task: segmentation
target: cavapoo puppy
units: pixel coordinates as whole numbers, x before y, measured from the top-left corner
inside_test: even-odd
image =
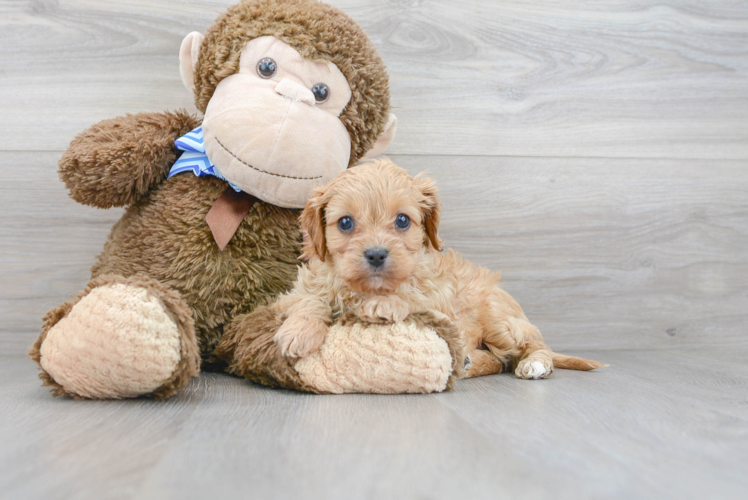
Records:
[[[536,379],[549,377],[555,367],[589,371],[606,365],[598,362],[554,353],[544,342],[538,329],[529,322],[518,303],[497,285],[500,275],[465,260],[453,251],[442,253],[442,242],[437,233],[440,216],[440,204],[434,182],[420,175],[414,178],[385,158],[350,168],[325,186],[315,190],[301,216],[301,225],[305,233],[304,256],[308,261],[300,270],[293,290],[279,298],[276,304],[285,320],[274,338],[284,356],[302,357],[316,351],[321,345],[332,322],[349,310],[368,322],[397,322],[418,311],[435,310],[444,314],[457,324],[467,348],[463,376],[470,377],[501,372],[506,367],[513,366],[517,378]]]

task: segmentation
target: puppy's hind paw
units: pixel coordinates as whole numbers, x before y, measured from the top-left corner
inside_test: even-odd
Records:
[[[553,371],[553,366],[550,360],[533,359],[532,357],[528,357],[519,362],[515,371],[516,378],[527,379],[544,379],[551,375]]]
[[[500,360],[493,356],[489,351],[480,349],[475,349],[466,357],[463,363],[462,373],[457,375],[461,378],[469,378],[498,373],[503,372],[503,366]]]
[[[311,354],[317,351],[324,342],[329,327],[323,321],[316,319],[310,319],[291,316],[287,319],[276,333],[273,339],[278,346],[283,356],[292,357],[303,357]]]

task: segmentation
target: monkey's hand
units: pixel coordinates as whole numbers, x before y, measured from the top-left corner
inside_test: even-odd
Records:
[[[303,357],[318,351],[323,342],[330,327],[322,320],[318,318],[309,318],[298,315],[291,315],[284,322],[274,336],[274,340],[280,349],[283,356],[294,357]]]
[[[396,295],[389,295],[387,296],[374,296],[367,299],[363,302],[357,312],[358,316],[367,321],[375,323],[390,322],[398,322],[404,320],[410,313],[410,307],[406,301]]]
[[[59,161],[59,175],[70,191],[70,196],[80,203],[101,208],[130,205],[149,191],[152,187],[165,179],[169,169],[179,155],[174,145],[175,140],[198,126],[199,120],[183,111],[158,113],[141,113],[102,121],[79,134],[72,142]]]

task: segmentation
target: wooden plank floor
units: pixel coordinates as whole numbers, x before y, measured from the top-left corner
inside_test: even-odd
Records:
[[[748,482],[748,188],[748,1],[612,0],[597,2],[499,0],[330,0],[361,23],[377,45],[390,72],[393,104],[400,123],[391,158],[413,173],[428,169],[443,191],[445,242],[479,263],[503,272],[503,282],[558,351],[592,356],[612,365],[596,373],[557,371],[549,381],[527,382],[505,375],[461,382],[453,393],[423,396],[315,396],[264,389],[221,374],[203,374],[171,401],[82,402],[53,399],[37,380],[35,367],[23,354],[37,335],[45,312],[80,290],[119,210],[100,211],[73,203],[56,176],[56,161],[75,134],[99,120],[129,113],[180,108],[195,110],[180,82],[177,57],[180,41],[187,32],[205,29],[232,0],[7,0],[0,2],[0,218],[0,498],[346,498],[747,498]]]
[[[440,499],[551,498],[593,499],[606,498],[745,498],[748,487],[745,465],[748,461],[748,368],[743,361],[748,351],[701,350],[693,351],[641,352],[637,351],[585,352],[611,364],[607,369],[591,373],[558,371],[547,381],[521,381],[508,374],[458,382],[455,392],[422,396],[315,396],[261,388],[225,375],[204,374],[166,404],[151,401],[89,402],[54,400],[35,383],[35,368],[23,358],[0,357],[0,376],[4,382],[0,396],[0,496],[7,498],[83,499],[246,498],[311,498],[315,499],[416,498]]]

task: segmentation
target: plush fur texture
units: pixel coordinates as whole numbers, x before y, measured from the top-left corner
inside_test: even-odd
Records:
[[[404,322],[394,325],[371,324],[352,314],[338,318],[323,349],[311,356],[301,359],[282,356],[273,338],[288,315],[277,303],[261,307],[231,324],[218,345],[216,355],[228,364],[227,371],[264,385],[317,393],[420,393],[437,392],[452,389],[454,378],[462,374],[462,362],[465,358],[465,346],[456,325],[443,315],[432,311],[413,314]]]
[[[304,382],[315,387],[318,391],[337,394],[355,392],[392,394],[403,393],[424,393],[439,392],[452,389],[454,377],[462,371],[458,361],[464,358],[464,345],[455,324],[444,316],[432,311],[412,315],[400,322],[389,324],[369,323],[352,314],[339,320],[331,327],[321,348],[309,356],[297,360],[294,367]]]
[[[130,396],[128,380],[133,374],[142,381],[149,379],[155,382],[145,393],[159,399],[165,399],[172,395],[199,371],[200,358],[195,337],[194,324],[189,307],[178,294],[144,275],[139,275],[128,278],[114,275],[106,275],[91,280],[76,298],[61,305],[47,313],[42,333],[29,352],[30,357],[44,368],[40,377],[56,396],[70,396],[77,399],[92,398],[118,398]],[[96,297],[97,293],[113,287],[124,287],[140,291],[161,307],[176,330],[179,355],[171,366],[171,374],[166,376],[156,367],[152,369],[142,363],[141,354],[149,343],[157,349],[162,342],[149,342],[147,336],[136,338],[119,335],[124,332],[108,328],[112,322],[121,321],[123,317],[115,311],[119,307],[132,307],[132,302],[118,301],[113,297]],[[75,325],[64,325],[73,307],[92,298],[96,301],[81,311]],[[123,368],[112,385],[110,372]],[[135,363],[120,363],[120,359],[127,356],[134,357]],[[58,337],[50,347],[46,342],[49,334]],[[64,372],[58,382],[50,373]],[[131,343],[145,338],[146,343],[138,346]],[[106,308],[103,315],[94,309],[101,311],[102,300]],[[153,364],[161,365],[158,355]],[[156,329],[153,333],[160,334],[164,329]],[[47,359],[42,360],[43,350]],[[137,327],[137,322],[128,327]]]
[[[144,113],[99,123],[76,138],[60,160],[60,176],[73,187],[70,195],[79,202],[102,207],[123,204],[123,192],[131,203],[120,221],[114,226],[102,253],[92,268],[92,278],[104,275],[132,276],[142,273],[180,293],[194,314],[196,333],[204,358],[210,355],[222,333],[223,327],[233,317],[249,311],[287,289],[295,276],[301,241],[298,225],[298,211],[261,203],[254,204],[223,253],[219,250],[204,219],[214,202],[226,188],[226,183],[214,177],[196,177],[191,174],[182,174],[163,182],[177,154],[173,140],[200,124],[196,119],[182,112],[172,113]]]
[[[158,298],[139,287],[119,283],[97,287],[84,297],[72,311],[50,330],[41,349],[42,367],[64,386],[77,393],[92,398],[123,398],[152,392],[170,378],[181,358],[179,331]],[[105,380],[98,379],[105,374]]]
[[[203,113],[219,82],[238,71],[240,55],[249,40],[266,35],[273,36],[287,43],[307,59],[329,61],[335,64],[347,78],[352,92],[352,98],[339,117],[350,133],[351,143],[350,165],[356,163],[372,146],[385,128],[389,115],[390,102],[388,77],[382,60],[369,38],[359,25],[338,9],[315,0],[255,0],[240,3],[231,7],[207,30],[200,51],[195,78],[196,107]]]
[[[204,218],[212,205],[226,188],[226,183],[214,177],[197,178],[188,173],[176,176],[152,189],[148,197],[129,207],[121,219],[113,228],[110,237],[92,270],[93,277],[105,274],[131,275],[145,273],[179,293],[193,312],[197,336],[203,357],[207,359],[212,352],[226,325],[236,316],[247,312],[287,290],[296,275],[301,238],[297,220],[298,211],[258,202],[249,211],[224,251],[220,251]]]
[[[544,342],[538,328],[529,322],[518,303],[497,285],[500,275],[465,260],[455,252],[441,253],[438,226],[440,206],[434,182],[422,176],[412,177],[388,160],[379,160],[360,165],[341,174],[328,185],[317,189],[300,218],[308,237],[304,252],[310,263],[301,269],[293,290],[279,298],[276,306],[286,318],[274,337],[282,353],[290,357],[304,357],[316,352],[324,342],[333,321],[343,314],[354,313],[367,322],[397,323],[416,312],[435,310],[445,315],[456,324],[467,348],[466,376],[475,376],[499,372],[506,366],[513,365],[517,377],[526,379],[545,378],[551,374],[556,360],[559,366],[587,370],[604,366],[598,362],[554,354]],[[406,220],[398,226],[398,219]]]
[[[142,113],[102,121],[77,136],[59,161],[59,174],[69,191],[72,198],[80,203],[101,208],[130,205],[140,200],[153,187],[165,179],[169,168],[180,154],[174,146],[174,140],[198,126],[201,121],[181,110],[173,113]]]
[[[253,382],[272,387],[280,387],[309,392],[318,392],[315,388],[304,383],[294,368],[295,361],[282,356],[273,341],[273,336],[284,320],[273,307],[264,306],[258,308],[252,313],[240,316],[227,328],[215,352],[215,356],[227,364],[227,372],[247,379]]]

